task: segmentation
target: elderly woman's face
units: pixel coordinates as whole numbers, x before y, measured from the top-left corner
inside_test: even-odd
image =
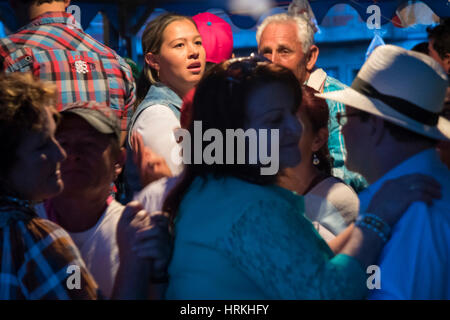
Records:
[[[300,151],[298,146],[300,137],[302,133],[302,129],[301,125],[293,111],[294,96],[288,87],[282,84],[274,82],[266,84],[254,90],[250,93],[247,105],[247,111],[246,128],[263,129],[279,129],[279,141],[271,141],[269,133],[267,143],[270,145],[276,143],[279,145],[278,153],[279,157],[279,168],[293,167],[300,162]],[[269,146],[267,150],[272,150]]]
[[[25,200],[39,201],[56,195],[62,191],[63,187],[60,170],[60,162],[66,158],[65,152],[61,147],[55,138],[56,125],[52,114],[48,108],[45,108],[43,127],[40,131],[28,131],[24,136],[17,150],[17,156],[18,160],[14,165],[9,175],[9,182],[15,193]]]

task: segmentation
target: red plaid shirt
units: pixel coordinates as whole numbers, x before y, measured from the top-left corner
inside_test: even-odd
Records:
[[[15,206],[0,205],[0,300],[33,299],[98,299],[98,287],[85,265],[77,248],[68,234],[59,226],[47,220],[39,218],[32,210]],[[75,277],[76,269],[79,273],[79,288],[77,288]]]
[[[83,31],[72,15],[64,12],[48,12],[36,18],[27,25],[14,34],[0,40],[0,70],[7,72],[32,72],[36,77],[56,84],[59,92],[57,106],[60,111],[70,103],[82,101],[95,101],[106,105],[113,109],[121,121],[121,130],[126,131],[128,118],[131,118],[135,96],[135,85],[130,66],[111,49],[97,41]]]

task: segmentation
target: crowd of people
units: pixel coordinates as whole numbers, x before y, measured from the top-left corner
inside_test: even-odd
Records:
[[[307,12],[299,13],[295,10],[267,17],[256,30],[257,53],[247,57],[233,57],[233,32],[228,22],[208,12],[191,17],[165,12],[148,23],[142,37],[143,69],[136,80],[128,61],[84,32],[66,10],[71,0],[18,0],[10,3],[24,27],[0,41],[0,140],[4,151],[0,163],[0,299],[446,299],[450,299],[450,136],[449,75],[450,69],[450,19],[428,30],[429,41],[410,50],[387,44],[374,49],[349,88],[316,66],[320,49],[314,42],[315,27]],[[241,145],[218,140],[233,131],[235,142],[244,134]],[[368,286],[368,271],[377,266],[374,286]],[[276,174],[265,174],[269,160],[277,162]],[[199,124],[205,135],[197,141]]]

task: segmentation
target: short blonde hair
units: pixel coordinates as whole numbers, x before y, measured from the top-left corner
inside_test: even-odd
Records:
[[[0,74],[0,148],[2,151],[2,157],[0,157],[0,176],[5,177],[9,170],[16,160],[16,152],[25,133],[29,131],[41,130],[44,125],[44,116],[46,108],[50,108],[56,120],[58,119],[59,115],[54,107],[56,100],[56,89],[54,85],[46,83],[34,78],[30,73],[19,73]]]

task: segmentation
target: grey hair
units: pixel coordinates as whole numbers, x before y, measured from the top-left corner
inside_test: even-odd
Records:
[[[264,30],[269,24],[274,23],[278,23],[280,24],[293,22],[297,25],[297,30],[298,38],[302,45],[303,52],[306,54],[309,49],[314,43],[314,34],[316,30],[312,22],[304,15],[293,15],[285,13],[281,13],[279,14],[271,15],[264,19],[262,23],[258,26],[256,34],[256,39],[259,46],[261,36]]]

